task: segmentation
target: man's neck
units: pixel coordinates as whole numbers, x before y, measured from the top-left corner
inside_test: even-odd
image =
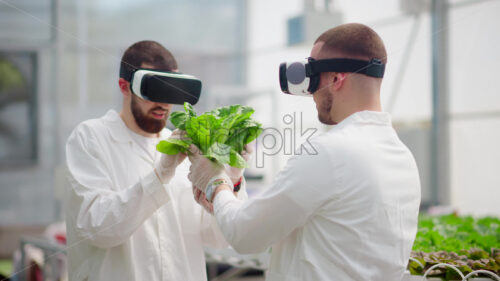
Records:
[[[373,102],[363,103],[356,103],[349,106],[343,107],[343,110],[339,111],[336,112],[333,108],[331,114],[333,120],[338,124],[339,123],[348,117],[355,113],[363,111],[372,111],[379,112],[383,111],[381,106],[380,101],[371,101]]]

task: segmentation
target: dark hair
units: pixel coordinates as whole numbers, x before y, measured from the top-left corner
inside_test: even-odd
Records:
[[[328,30],[318,37],[315,43],[324,42],[324,44],[321,48],[320,53],[327,54],[337,52],[348,58],[353,58],[370,60],[374,58],[379,59],[385,64],[387,61],[387,55],[383,41],[375,31],[369,27],[365,25],[357,23],[352,23],[348,24],[344,24]]]
[[[152,66],[156,69],[170,71],[177,70],[177,63],[173,55],[167,49],[157,42],[148,40],[140,41],[130,46],[123,54],[120,65],[120,77],[130,81],[131,72],[135,69],[140,68],[142,64],[148,64]]]

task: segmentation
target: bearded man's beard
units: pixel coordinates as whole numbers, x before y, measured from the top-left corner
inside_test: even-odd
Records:
[[[169,115],[169,111],[165,114],[165,118],[160,120],[152,118],[147,116],[147,113],[151,112],[158,109],[165,110],[164,108],[158,107],[152,108],[149,112],[143,113],[140,108],[137,101],[138,97],[132,96],[131,106],[131,110],[135,120],[138,126],[144,131],[148,133],[157,133],[161,131],[166,125],[166,121]]]
[[[321,123],[328,125],[333,125],[337,124],[331,119],[330,113],[332,108],[333,102],[333,98],[331,95],[327,94],[325,96],[325,100],[320,105],[318,111],[318,118]],[[317,93],[315,94],[319,94],[321,93]]]

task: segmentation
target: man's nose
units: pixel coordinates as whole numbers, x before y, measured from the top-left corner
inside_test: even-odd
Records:
[[[160,108],[166,111],[168,110],[169,112],[170,110],[171,109],[173,105],[171,104],[160,103],[156,103],[155,106],[156,107]]]

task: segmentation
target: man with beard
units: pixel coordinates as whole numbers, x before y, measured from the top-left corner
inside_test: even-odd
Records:
[[[185,154],[171,155],[162,154],[156,151],[156,145],[161,139],[181,137],[165,128],[166,121],[172,108],[171,104],[153,102],[140,98],[131,92],[129,77],[125,77],[120,70],[119,86],[124,99],[120,113],[110,110],[101,118],[84,121],[76,127],[67,141],[66,154],[71,186],[67,189],[66,208],[66,219],[68,242],[69,279],[74,281],[89,280],[207,280],[203,246],[222,247],[227,245],[212,216],[193,200],[192,186],[187,177],[189,165]],[[151,41],[141,41],[130,46],[125,52],[121,61],[121,70],[142,68],[177,72],[177,64],[171,53],[158,43]],[[206,201],[199,201],[210,211]]]
[[[318,88],[312,93],[320,121],[334,127],[310,140],[318,154],[300,154],[291,158],[285,167],[276,177],[272,186],[250,200],[240,201],[233,196],[226,171],[198,154],[192,146],[189,157],[192,163],[189,176],[194,185],[211,196],[217,221],[229,243],[240,253],[261,252],[272,245],[272,255],[267,280],[317,280],[368,280],[372,281],[385,280],[398,281],[402,279],[416,233],[420,196],[420,185],[417,167],[411,152],[399,139],[392,126],[389,114],[382,111],[380,100],[381,76],[375,77],[362,69],[345,72],[320,71]],[[330,59],[358,60],[386,64],[386,51],[381,38],[369,27],[359,24],[345,24],[326,31],[316,41],[311,52],[309,62],[321,61],[331,68],[336,67]]]

